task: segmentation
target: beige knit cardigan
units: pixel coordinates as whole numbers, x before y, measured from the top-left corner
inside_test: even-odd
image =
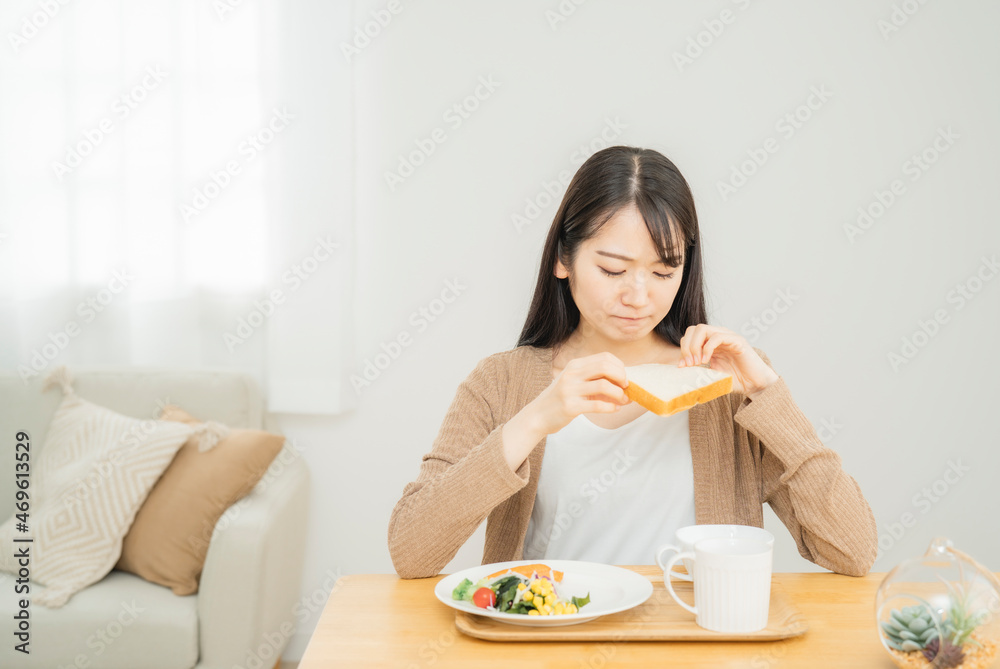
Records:
[[[840,456],[821,442],[814,429],[793,400],[782,376],[752,400],[737,392],[689,409],[690,440],[693,464],[696,523],[763,526],[762,504],[768,502],[792,535],[802,557],[837,573],[858,576],[868,573],[877,555],[877,528],[871,510],[855,480],[842,470]],[[483,564],[522,559],[522,546],[533,507],[545,446],[544,438],[514,473],[503,458],[502,426],[550,384],[553,349],[522,346],[484,358],[459,387],[430,452],[424,455],[417,480],[407,484],[391,515],[388,530],[388,546],[395,569],[402,579],[437,576],[483,521],[487,519]],[[770,362],[760,349],[754,349],[770,367]]]

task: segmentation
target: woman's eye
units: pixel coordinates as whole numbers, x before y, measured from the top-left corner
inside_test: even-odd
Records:
[[[605,275],[613,277],[618,277],[624,275],[625,271],[612,272],[602,267],[599,267],[600,269]],[[670,279],[674,277],[675,273],[666,274],[666,275],[654,272],[653,275],[660,279]]]

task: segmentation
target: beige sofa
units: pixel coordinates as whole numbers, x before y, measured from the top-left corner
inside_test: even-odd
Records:
[[[288,442],[255,489],[226,513],[215,527],[197,595],[175,596],[170,589],[117,570],[77,594],[61,609],[30,606],[30,656],[14,651],[15,575],[0,572],[0,632],[0,667],[155,669],[231,669],[235,667],[272,668],[287,644],[295,624],[293,610],[299,598],[308,507],[308,475],[302,454]],[[230,371],[71,367],[76,393],[84,399],[136,418],[156,418],[158,400],[180,405],[198,418],[215,420],[230,426],[274,430],[266,423],[261,391],[252,377]],[[14,442],[19,431],[30,434],[32,462],[36,462],[43,448],[49,423],[63,395],[57,388],[40,392],[45,371],[26,384],[12,371],[0,373],[0,523],[14,511]]]

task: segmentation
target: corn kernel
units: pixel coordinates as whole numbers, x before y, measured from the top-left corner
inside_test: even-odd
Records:
[[[562,615],[566,613],[564,604],[560,602],[555,604],[554,609],[556,615]]]
[[[518,591],[522,591],[527,587],[525,583],[521,582],[517,587]]]
[[[578,613],[578,608],[573,604],[568,604],[566,607],[567,613],[572,614]]]
[[[528,615],[541,615],[541,614],[538,610],[532,609],[528,611]]]
[[[537,594],[541,594],[542,590],[541,585],[538,580],[534,580],[531,584],[530,588],[533,593]]]
[[[556,603],[556,599],[554,595],[547,595],[544,599],[544,604],[547,606],[554,606]]]
[[[524,593],[523,597],[523,601],[531,602],[532,601],[534,597],[533,593],[529,590],[529,591]]]
[[[553,611],[553,610],[552,606],[547,603],[543,606],[543,609],[546,615],[551,615]]]

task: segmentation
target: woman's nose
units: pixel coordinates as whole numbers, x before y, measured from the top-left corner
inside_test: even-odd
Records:
[[[626,278],[623,285],[622,300],[625,305],[637,308],[643,307],[649,303],[649,297],[646,282],[644,278],[633,275],[631,278]]]

